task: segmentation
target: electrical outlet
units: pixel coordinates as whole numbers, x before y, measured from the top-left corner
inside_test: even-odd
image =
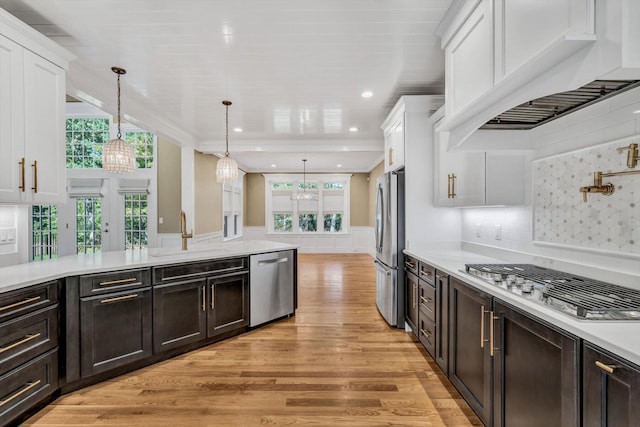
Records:
[[[496,225],[495,228],[495,240],[501,240],[502,238],[502,230],[501,225]]]
[[[163,224],[164,220],[163,221],[163,217],[159,217],[158,220],[159,224]]]
[[[481,224],[477,223],[479,224],[476,224],[476,229],[475,233],[476,237],[480,238],[481,236]]]

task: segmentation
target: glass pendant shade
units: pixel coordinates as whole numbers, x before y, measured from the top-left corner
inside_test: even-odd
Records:
[[[227,155],[218,160],[216,170],[216,178],[218,183],[233,182],[238,179],[238,166],[236,161]]]
[[[221,102],[226,108],[226,145],[225,156],[218,160],[216,168],[216,179],[218,183],[235,182],[238,178],[238,166],[236,161],[229,156],[228,145],[228,131],[229,127],[228,122],[228,107],[233,104],[231,101],[225,100]]]
[[[291,193],[290,200],[313,200],[311,201],[319,200],[318,194],[314,192],[306,192],[306,163],[307,159],[303,159],[303,192],[296,191]]]
[[[126,70],[118,67],[112,67],[111,69],[117,76],[117,137],[104,145],[103,150],[103,170],[113,173],[131,173],[135,168],[135,152],[133,146],[122,139],[120,109],[121,105],[120,100],[120,76],[126,74]]]
[[[119,138],[110,141],[103,146],[103,170],[114,173],[131,173],[135,168],[135,153],[133,147],[127,142]]]

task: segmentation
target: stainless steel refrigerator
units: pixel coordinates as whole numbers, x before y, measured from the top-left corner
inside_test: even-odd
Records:
[[[375,227],[376,265],[376,301],[379,312],[392,327],[404,328],[404,322],[405,312],[404,308],[405,298],[404,286],[403,253],[405,237],[404,232],[404,171],[388,172],[377,179]]]

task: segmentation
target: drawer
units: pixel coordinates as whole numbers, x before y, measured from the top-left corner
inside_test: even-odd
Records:
[[[0,324],[0,375],[9,371],[35,357],[52,349],[58,345],[58,306],[53,306]]]
[[[434,284],[435,268],[427,264],[420,262],[418,265],[418,276],[423,280],[428,282],[429,283]]]
[[[6,321],[57,303],[58,299],[58,281],[52,281],[16,291],[0,294],[0,324]]]
[[[409,271],[417,275],[418,273],[418,261],[414,258],[410,256],[405,254],[404,257],[404,266],[406,271]]]
[[[431,356],[434,357],[435,351],[435,324],[433,320],[429,318],[423,310],[419,310],[418,331],[418,336],[419,340]]]
[[[147,268],[143,269],[135,269],[112,272],[80,276],[80,296],[83,297],[133,289],[148,286],[150,286],[150,270]]]
[[[218,274],[226,274],[237,271],[248,269],[248,257],[241,257],[239,258],[234,258],[187,263],[153,268],[153,283],[156,284],[188,279],[211,276]]]
[[[435,321],[435,287],[423,281],[420,281],[419,288],[418,293],[419,291],[418,299],[419,309],[423,311],[431,320]]]
[[[6,425],[24,413],[55,392],[58,387],[58,355],[57,350],[53,350],[10,372],[0,377],[0,425]]]

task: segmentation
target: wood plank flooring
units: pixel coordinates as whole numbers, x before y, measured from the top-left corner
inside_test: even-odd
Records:
[[[371,257],[363,254],[299,254],[299,306],[296,316],[231,339],[63,396],[29,419],[24,425],[43,426],[251,426],[261,425],[366,426],[459,426],[482,425],[420,345],[402,330],[389,327],[378,313],[375,304],[375,272]]]

